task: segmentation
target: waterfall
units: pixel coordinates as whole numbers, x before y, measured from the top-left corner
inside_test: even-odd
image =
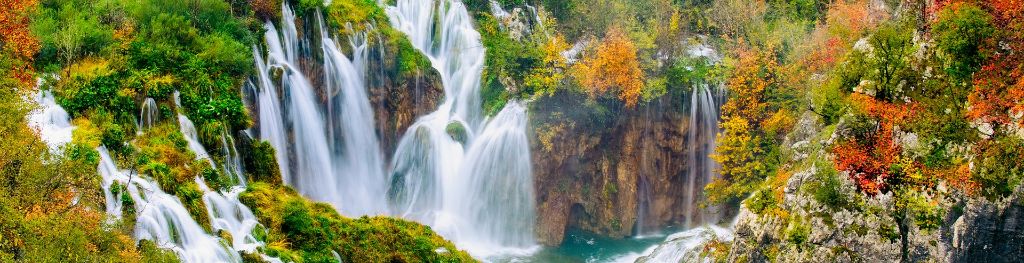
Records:
[[[510,102],[494,119],[484,120],[481,110],[479,90],[484,61],[484,53],[479,34],[473,27],[473,21],[460,1],[398,0],[395,6],[385,7],[392,26],[407,34],[414,47],[424,53],[441,76],[445,91],[445,100],[435,111],[418,119],[400,139],[393,161],[390,187],[388,194],[392,212],[430,225],[439,232],[475,256],[485,258],[498,253],[517,252],[534,247],[535,204],[528,143],[526,136],[527,116],[525,108],[517,102]]]
[[[260,119],[260,138],[269,141],[275,147],[285,183],[293,186],[303,195],[333,204],[343,215],[354,216],[383,214],[386,210],[385,196],[386,184],[383,156],[374,128],[373,111],[370,105],[366,85],[367,38],[365,34],[353,36],[350,42],[353,52],[351,59],[341,52],[337,43],[329,34],[321,17],[317,14],[323,64],[323,99],[296,64],[300,56],[309,55],[300,53],[300,47],[313,41],[298,38],[295,15],[285,2],[282,8],[283,17],[280,31],[269,21],[265,23],[266,32],[265,37],[268,55],[265,61],[258,48],[254,48],[259,81],[257,82]],[[277,93],[277,84],[287,96],[280,98]],[[275,82],[271,76],[279,73],[280,82]],[[287,101],[282,108],[282,100]]]
[[[27,119],[29,125],[37,130],[40,137],[49,147],[52,153],[60,150],[60,147],[72,141],[72,133],[75,127],[71,125],[68,113],[56,103],[55,99],[51,92],[47,91],[41,91],[33,97],[34,101],[40,106],[28,114]]]
[[[237,251],[255,252],[257,247],[264,245],[254,237],[252,232],[259,224],[259,223],[249,208],[242,204],[238,199],[239,194],[245,190],[245,186],[239,186],[233,187],[224,193],[220,193],[210,190],[202,180],[198,176],[195,180],[204,193],[203,197],[211,223],[212,228],[216,231],[222,230],[231,234],[232,240],[231,246]]]
[[[296,17],[287,4],[283,4],[281,25],[265,22],[266,57],[258,46],[253,48],[257,73],[256,89],[259,115],[259,138],[269,141],[275,148],[285,182],[307,197],[331,203],[344,215],[354,216],[390,213],[427,224],[480,258],[496,251],[534,247],[533,228],[535,220],[533,188],[526,130],[527,118],[525,107],[512,101],[493,119],[484,119],[480,105],[479,86],[484,63],[484,51],[472,20],[462,3],[455,1],[401,1],[386,9],[393,26],[407,34],[415,47],[426,55],[440,74],[445,90],[444,101],[435,112],[420,117],[400,139],[389,170],[375,132],[375,121],[367,90],[367,37],[364,32],[349,36],[350,55],[341,52],[337,40],[328,31],[318,11],[306,31],[320,34],[299,34]],[[314,87],[310,78],[298,66],[299,58],[318,57],[310,52],[322,52],[322,86]],[[320,43],[320,49],[308,47]]]
[[[120,215],[121,206],[120,195],[112,195],[111,187],[115,181],[126,186],[127,192],[134,202],[136,214],[135,235],[136,239],[146,239],[151,240],[160,246],[175,251],[184,262],[240,262],[241,258],[237,253],[220,239],[208,234],[199,224],[194,221],[177,197],[163,192],[156,183],[148,179],[117,168],[105,147],[100,146],[97,150],[100,156],[100,163],[98,170],[103,178],[108,207],[107,212],[113,215]]]
[[[687,194],[684,199],[683,210],[687,211],[683,227],[689,228],[696,224],[709,223],[715,223],[718,219],[717,211],[703,211],[700,207],[698,197],[702,196],[704,186],[712,181],[717,175],[718,163],[709,157],[716,147],[716,137],[719,130],[718,124],[719,118],[719,98],[723,98],[724,85],[718,84],[700,83],[693,86],[690,96],[689,123],[687,130],[687,153],[689,166],[687,177],[686,188]],[[703,43],[690,48],[687,52],[692,57],[704,58],[710,63],[718,63],[720,59],[715,51]]]
[[[276,89],[270,78],[268,69],[261,53],[256,47],[253,47],[254,58],[257,70],[257,77],[258,83],[254,85],[260,89],[253,94],[257,94],[259,118],[259,133],[262,139],[267,140],[275,150],[275,158],[280,168],[283,181],[287,184],[291,184],[290,177],[290,170],[288,154],[288,146],[286,128],[282,117],[283,115],[282,108],[280,104],[280,98],[277,93]]]
[[[466,221],[458,230],[457,240],[468,250],[479,250],[490,251],[501,249],[506,246],[523,247],[534,245],[535,205],[528,140],[526,135],[527,121],[526,109],[513,100],[493,119],[488,121],[482,132],[473,142],[466,155],[465,165],[460,174],[460,187],[450,190],[454,195],[452,200],[460,202],[458,214],[464,216]]]
[[[340,198],[344,203],[339,204],[339,209],[353,215],[377,214],[385,211],[385,182],[383,154],[375,132],[374,113],[369,102],[366,83],[367,38],[365,32],[352,37],[353,59],[349,60],[338,48],[334,41],[328,34],[318,12],[317,14],[322,38],[322,46],[324,54],[325,88],[336,95],[331,97],[328,103],[329,138],[334,138],[335,172],[347,174],[339,178]]]
[[[141,106],[138,124],[137,125],[137,133],[141,133],[145,129],[152,128],[154,124],[159,121],[159,109],[154,99],[147,97]]]

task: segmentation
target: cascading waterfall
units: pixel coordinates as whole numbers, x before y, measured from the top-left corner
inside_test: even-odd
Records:
[[[527,122],[526,109],[517,102],[510,102],[494,119],[482,120],[479,92],[484,55],[479,33],[473,27],[473,21],[462,3],[457,1],[399,0],[396,5],[385,7],[392,26],[407,34],[414,46],[427,56],[436,70],[441,74],[446,97],[437,110],[420,118],[409,129],[400,141],[392,165],[392,175],[389,195],[392,211],[399,215],[429,224],[475,256],[485,258],[496,253],[504,253],[533,247],[536,242],[533,236],[535,210],[528,142],[525,135]]]
[[[112,194],[111,189],[114,181],[127,187],[127,193],[135,203],[136,218],[135,235],[137,239],[146,239],[154,241],[157,245],[175,251],[184,262],[240,262],[241,259],[237,252],[218,238],[208,234],[199,224],[194,221],[177,197],[163,192],[156,183],[127,171],[118,169],[106,149],[102,146],[96,149],[100,155],[99,171],[104,180],[103,190],[107,194],[108,214],[121,216],[121,196]]]
[[[233,238],[231,247],[238,251],[255,252],[256,248],[263,245],[253,234],[253,231],[259,223],[249,208],[238,200],[238,195],[245,190],[245,182],[240,159],[234,146],[233,138],[223,130],[220,137],[224,159],[222,170],[226,176],[230,176],[238,185],[232,186],[223,193],[210,189],[202,178],[197,176],[195,181],[203,193],[203,197],[212,227],[215,231],[227,231]],[[204,146],[200,143],[193,123],[184,115],[179,113],[178,117],[180,130],[192,151],[196,154],[196,158],[208,161],[212,167],[217,168],[216,163],[210,158]],[[179,94],[176,90],[174,96],[176,106],[180,107]],[[266,260],[277,260],[263,255]]]
[[[180,259],[186,262],[241,262],[238,253],[218,238],[208,234],[199,224],[194,221],[177,197],[163,192],[155,182],[128,171],[118,169],[106,148],[102,146],[96,149],[100,157],[98,171],[102,178],[102,185],[106,206],[106,212],[114,218],[122,217],[123,205],[122,198],[126,195],[133,200],[136,219],[134,234],[136,239],[146,239],[154,241],[159,246],[170,249],[179,255]],[[29,115],[29,123],[40,130],[40,138],[53,148],[59,148],[71,141],[71,132],[75,127],[70,125],[69,116],[54,100],[52,94],[46,91],[38,93],[36,101],[43,107]],[[116,194],[112,189],[115,182],[123,186]]]
[[[285,183],[294,186],[300,193],[318,200],[330,202],[343,214],[350,216],[373,215],[386,213],[385,191],[386,187],[383,157],[374,128],[373,112],[369,102],[365,83],[367,46],[365,33],[351,38],[352,60],[345,56],[327,30],[321,17],[317,16],[323,60],[323,90],[327,97],[326,101],[318,100],[317,91],[296,64],[300,56],[309,56],[300,52],[309,39],[299,39],[294,14],[288,6],[283,4],[281,32],[270,22],[265,23],[266,32],[265,37],[268,55],[265,61],[258,48],[254,48],[259,81],[257,82],[260,119],[260,138],[267,140],[276,148]],[[279,72],[281,89],[286,95],[287,103],[282,107],[276,84],[271,75]]]
[[[153,125],[159,121],[159,110],[155,100],[152,98],[147,97],[144,101],[140,108],[140,116],[138,124],[138,133],[141,133],[144,129],[148,129],[153,127]]]
[[[27,117],[29,125],[37,130],[41,138],[49,147],[52,153],[58,151],[60,147],[72,141],[72,133],[75,128],[70,122],[69,114],[61,107],[57,103],[51,92],[47,91],[42,91],[35,95],[33,99],[40,107],[30,113]]]
[[[528,143],[525,135],[527,122],[525,107],[512,101],[492,120],[484,120],[478,91],[485,57],[479,34],[473,29],[472,20],[459,1],[402,1],[386,9],[392,24],[407,34],[416,48],[426,54],[441,75],[446,98],[435,112],[421,117],[408,129],[400,140],[392,161],[390,179],[386,174],[366,87],[367,44],[365,34],[350,36],[351,58],[343,54],[317,14],[320,40],[300,39],[294,14],[284,3],[281,24],[266,23],[266,59],[259,47],[254,47],[259,122],[259,136],[276,147],[285,182],[311,198],[332,203],[342,214],[353,216],[389,213],[428,224],[480,258],[495,251],[534,246],[533,229],[535,213]],[[313,87],[310,80],[297,66],[298,58],[316,55],[302,53],[316,50],[307,46],[320,42],[323,61],[323,87]]]
[[[343,201],[339,208],[349,214],[358,215],[376,214],[385,211],[385,193],[386,179],[384,174],[383,155],[374,128],[374,113],[369,102],[366,85],[367,38],[365,32],[352,37],[353,59],[349,60],[338,48],[333,39],[329,36],[318,12],[317,16],[320,26],[324,56],[325,88],[333,94],[328,102],[327,119],[330,127],[328,136],[333,139],[335,172],[347,175],[339,177],[340,194]]]

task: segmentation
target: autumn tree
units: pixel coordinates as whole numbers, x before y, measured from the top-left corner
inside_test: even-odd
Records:
[[[625,102],[627,106],[631,107],[637,104],[644,85],[644,74],[640,67],[635,46],[625,33],[613,26],[595,51],[574,66],[574,76],[580,83],[591,97],[601,96],[610,93],[617,93],[617,97]]]
[[[29,19],[37,4],[36,0],[0,0],[0,50],[2,50],[0,56],[10,57],[10,59],[4,58],[0,58],[0,66],[9,69],[15,80],[19,81],[23,85],[30,85],[32,82],[32,64],[27,62],[38,52],[40,47],[38,42],[31,34],[29,30]]]
[[[983,63],[979,71],[973,76],[973,83],[974,89],[969,98],[970,110],[968,117],[980,121],[992,124],[996,133],[1007,132],[1006,126],[1013,124],[1024,124],[1024,118],[1014,118],[1024,112],[1024,7],[1019,0],[992,0],[983,2],[992,16],[992,24],[997,30],[993,35],[995,42],[1000,44],[990,50],[992,56]]]
[[[741,48],[736,55],[737,59],[732,75],[726,82],[730,97],[721,110],[723,120],[720,125],[721,130],[715,152],[711,157],[720,164],[719,177],[704,188],[711,203],[729,202],[745,196],[754,190],[772,171],[774,162],[769,155],[773,148],[772,138],[763,128],[775,107],[769,103],[767,93],[776,86],[777,64],[768,54],[749,48]]]

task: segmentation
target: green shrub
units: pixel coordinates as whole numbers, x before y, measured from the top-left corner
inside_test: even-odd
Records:
[[[755,192],[750,198],[745,201],[746,207],[756,214],[760,215],[764,215],[764,212],[772,208],[778,207],[779,200],[776,198],[774,193],[769,189],[762,189],[762,190]]]
[[[838,172],[829,163],[820,163],[816,165],[819,170],[814,176],[814,180],[807,184],[807,186],[814,200],[819,203],[833,210],[841,208],[848,204],[847,198],[843,193],[841,187],[843,178],[838,177]]]

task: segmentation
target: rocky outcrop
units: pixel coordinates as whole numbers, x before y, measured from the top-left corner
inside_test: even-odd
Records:
[[[444,98],[444,92],[440,75],[428,65],[411,76],[404,76],[399,73],[398,64],[397,47],[382,44],[370,48],[369,55],[368,75],[370,102],[375,111],[376,130],[385,154],[390,160],[390,154],[394,153],[399,140],[410,125],[419,117],[434,111]]]
[[[585,96],[566,94],[558,94],[531,103],[531,152],[538,208],[538,239],[548,246],[561,244],[566,228],[575,228],[612,237],[624,237],[632,234],[639,218],[642,185],[648,186],[649,208],[643,224],[650,227],[679,224],[686,213],[681,204],[687,191],[681,187],[686,179],[686,146],[687,115],[682,111],[660,105],[674,105],[667,100],[653,103],[633,109],[612,110],[583,107]]]
[[[784,188],[784,198],[779,202],[779,211],[756,214],[745,206],[741,208],[734,229],[735,237],[728,255],[729,262],[896,262],[901,260],[901,245],[895,220],[890,213],[894,208],[892,193],[870,197],[858,193],[846,174],[840,173],[840,194],[849,198],[852,205],[828,206],[818,202],[806,187],[818,178],[814,177],[822,167],[812,165],[789,176]],[[911,223],[907,231],[907,260],[914,262],[1015,262],[1024,256],[1024,212],[1021,198],[1024,193],[1024,188],[1019,188],[1010,197],[997,201],[990,201],[980,197],[967,196],[950,189],[947,199],[938,205],[946,215],[937,229],[921,229]],[[813,114],[805,114],[784,143],[786,150],[792,152],[795,164],[810,155],[824,154],[824,148],[843,132],[843,123],[838,124],[834,132],[818,133],[823,129]]]
[[[948,246],[947,254],[942,258],[949,262],[1016,262],[1024,258],[1024,198],[1024,189],[1019,187],[1011,197],[997,201],[991,201],[983,199],[967,200],[962,215],[951,214],[949,218],[954,220],[951,226],[944,229],[942,243]]]

